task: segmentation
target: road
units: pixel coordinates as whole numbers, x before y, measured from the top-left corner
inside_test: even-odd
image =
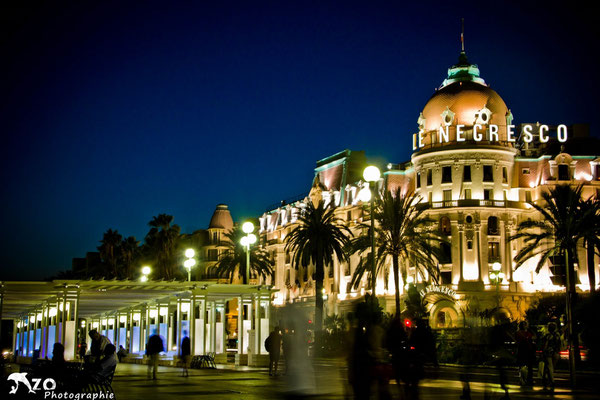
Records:
[[[159,367],[159,379],[155,381],[146,379],[146,367],[142,365],[128,364],[119,364],[113,383],[117,400],[186,398],[217,399],[273,399],[285,397],[292,386],[305,382],[312,387],[311,393],[320,399],[341,399],[350,398],[350,389],[346,383],[344,366],[334,360],[316,362],[312,374],[310,367],[303,367],[301,376],[287,376],[269,377],[267,369],[219,365],[218,370],[191,370],[188,378],[181,377],[178,369],[170,367]],[[567,386],[569,375],[559,372],[557,378],[557,388],[554,394],[543,392],[539,386],[527,391],[522,391],[516,384],[516,371],[510,371],[509,378],[511,399],[597,399],[598,395],[592,390],[600,378],[600,374],[580,374],[579,379],[582,388],[573,393]],[[427,373],[428,377],[420,383],[420,399],[458,399],[462,391],[462,385],[459,379],[460,368],[449,366],[441,366],[435,374],[430,368]],[[503,396],[497,383],[497,372],[490,368],[478,368],[472,371],[473,381],[471,385],[473,399],[498,399]],[[399,388],[393,380],[390,389],[394,398],[399,398]]]

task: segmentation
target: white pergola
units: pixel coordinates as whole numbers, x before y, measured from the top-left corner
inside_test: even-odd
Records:
[[[51,355],[53,345],[57,342],[65,345],[65,359],[74,359],[79,343],[83,340],[89,342],[88,332],[93,329],[108,337],[117,348],[121,345],[133,354],[143,354],[148,337],[155,331],[163,337],[168,355],[177,355],[185,330],[191,340],[192,355],[202,355],[214,351],[217,361],[226,361],[227,345],[225,305],[228,300],[237,299],[238,311],[236,364],[263,365],[268,357],[264,342],[269,333],[270,305],[273,288],[265,285],[238,285],[199,281],[183,282],[168,281],[68,280],[55,280],[50,282],[16,281],[0,281],[0,317],[14,320],[13,349],[24,357],[32,357],[34,350],[39,350],[41,359]]]

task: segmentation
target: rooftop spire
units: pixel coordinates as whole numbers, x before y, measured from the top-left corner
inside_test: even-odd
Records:
[[[464,18],[461,18],[461,52],[463,53],[465,52],[464,39]]]

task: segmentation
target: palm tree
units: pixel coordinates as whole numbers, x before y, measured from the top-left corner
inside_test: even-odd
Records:
[[[241,243],[241,239],[245,234],[239,225],[235,225],[233,229],[225,233],[226,240],[223,241],[227,248],[220,256],[216,264],[212,267],[220,277],[228,277],[232,283],[236,275],[242,277],[244,284],[247,284],[245,271],[246,265],[246,249]],[[264,279],[273,275],[274,271],[274,261],[269,256],[267,251],[257,245],[250,247],[250,274],[255,274]]]
[[[596,281],[595,272],[595,264],[594,260],[596,252],[600,250],[600,199],[597,197],[591,197],[586,200],[581,202],[581,209],[582,217],[586,222],[580,231],[580,235],[583,240],[583,243],[586,249],[587,269],[591,295],[595,292]]]
[[[401,274],[403,283],[407,280],[407,268],[410,259],[424,277],[426,272],[437,282],[439,274],[437,261],[440,255],[438,243],[446,241],[439,234],[433,220],[423,215],[425,208],[416,206],[420,198],[414,193],[402,194],[400,187],[394,192],[386,191],[382,197],[376,201],[373,218],[376,223],[375,232],[375,244],[377,260],[377,267],[376,274],[387,266],[387,257],[391,258],[395,291],[396,314],[400,315],[400,287],[399,278]],[[369,233],[353,239],[347,248],[348,254],[371,254],[371,243],[370,228],[368,224],[362,224],[364,232]],[[356,268],[352,278],[351,284],[356,288],[365,273],[371,274],[371,262],[370,257],[363,257]]]
[[[582,234],[588,230],[586,218],[587,214],[582,206],[582,185],[574,188],[568,185],[559,185],[546,192],[542,192],[543,205],[539,205],[532,202],[528,203],[542,215],[543,220],[530,220],[522,221],[517,228],[517,232],[510,240],[524,239],[524,245],[514,258],[516,265],[515,269],[521,267],[526,261],[535,257],[539,257],[536,267],[536,274],[550,260],[564,259],[566,279],[566,312],[568,323],[569,339],[571,351],[569,351],[571,379],[571,384],[575,385],[575,355],[573,349],[578,348],[576,338],[574,334],[574,322],[572,316],[573,303],[575,292],[575,277],[574,264],[577,259],[577,243],[582,238]]]
[[[146,249],[155,260],[159,270],[159,275],[166,279],[170,279],[174,277],[175,273],[175,267],[176,262],[175,251],[180,233],[180,228],[177,224],[172,224],[173,220],[173,216],[164,214],[160,214],[152,219],[148,224],[151,228],[145,238]]]
[[[139,252],[139,242],[132,235],[122,240],[120,247],[120,258],[122,270],[122,276],[125,278],[131,278],[131,267]]]
[[[97,247],[102,261],[104,263],[109,267],[109,277],[118,277],[119,273],[118,268],[118,259],[122,237],[117,230],[108,229],[103,235],[103,239],[100,241],[101,245]]]
[[[348,256],[344,249],[349,243],[352,232],[344,225],[342,220],[336,217],[334,208],[325,206],[321,199],[316,206],[312,201],[308,201],[305,208],[297,220],[298,225],[286,236],[285,252],[291,252],[294,265],[307,268],[311,263],[315,265],[315,329],[317,333],[322,330],[323,316],[323,290],[324,266],[333,264],[334,256],[339,261],[348,261]]]

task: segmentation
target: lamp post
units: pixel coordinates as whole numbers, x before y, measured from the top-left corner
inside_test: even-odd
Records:
[[[379,180],[381,175],[380,170],[375,166],[369,166],[364,169],[363,175],[364,179],[369,183],[370,193],[370,209],[371,231],[371,253],[372,263],[371,267],[372,279],[372,292],[373,298],[376,298],[376,267],[375,244],[374,219],[374,201],[376,189],[376,184]]]
[[[249,284],[250,259],[250,246],[257,242],[257,237],[252,233],[254,230],[254,226],[252,222],[246,221],[242,226],[242,231],[247,234],[241,238],[240,243],[245,247],[246,253],[246,269],[245,274],[246,280],[246,284]]]
[[[141,278],[140,276],[140,281],[143,282],[147,282],[149,278],[150,277],[148,277],[151,272],[151,268],[148,266],[143,266],[141,270],[142,274]]]
[[[187,270],[188,274],[188,282],[191,281],[191,270],[196,264],[195,256],[195,252],[194,249],[188,248],[185,252],[186,259],[184,262],[184,266]]]
[[[490,274],[490,279],[495,282],[496,287],[497,307],[498,309],[500,305],[499,292],[499,286],[500,282],[504,279],[505,276],[503,272],[499,272],[501,271],[501,264],[498,262],[494,262],[492,265],[492,271]]]

